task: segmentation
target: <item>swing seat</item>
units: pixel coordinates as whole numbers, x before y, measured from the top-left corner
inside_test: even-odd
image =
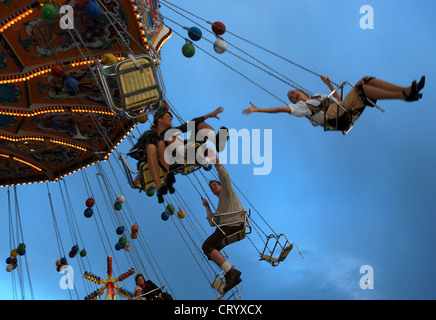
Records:
[[[222,241],[222,245],[225,246],[241,240],[245,238],[247,234],[251,234],[251,227],[249,217],[251,213],[250,209],[245,210],[227,213],[215,213],[212,221],[215,225],[225,236]],[[241,225],[240,230],[230,234],[226,234],[222,228],[226,226],[236,226]],[[225,216],[228,217],[232,216],[238,218],[234,222],[228,223],[220,223],[220,218]]]
[[[218,291],[220,295],[216,297],[216,300],[221,300],[225,299],[223,297],[228,293],[230,293],[230,296],[226,299],[234,298],[232,299],[239,300],[241,297],[238,289],[239,285],[238,285],[234,287],[230,290],[224,293],[224,289],[226,285],[226,282],[224,276],[224,271],[222,271],[216,275],[214,280],[211,284],[211,287]]]
[[[332,98],[334,94],[340,90],[341,101],[343,100],[344,88],[346,84],[350,85],[353,90],[355,86],[351,82],[345,81],[336,88],[332,90],[328,96],[321,101],[321,106],[324,112],[324,131],[341,131],[343,135],[346,135],[353,129],[355,121],[358,120],[363,111],[364,107],[360,110],[353,112],[347,109],[340,103]],[[335,125],[329,124],[327,120],[327,110],[332,104],[336,104],[336,118]],[[346,125],[339,128],[340,118],[346,117]],[[366,99],[375,107],[383,112],[385,111],[368,98]],[[345,112],[341,115],[339,114],[341,111]]]
[[[267,237],[267,239],[264,250],[260,255],[260,259],[268,262],[274,267],[279,265],[279,263],[284,261],[287,257],[293,248],[295,246],[303,259],[303,256],[294,243],[290,243],[286,236],[283,234],[278,235],[272,234]],[[274,242],[272,248],[269,247],[270,241]]]
[[[168,171],[175,174],[179,173],[183,175],[186,175],[195,171],[201,168],[201,165],[197,163],[193,164],[188,162],[188,160],[185,155],[183,164],[178,163],[170,165],[170,170]],[[139,163],[143,184],[143,190],[147,190],[150,188],[154,187],[155,183],[150,173],[149,168],[148,162]],[[160,179],[163,184],[164,181],[164,167],[159,163],[159,169]],[[201,145],[199,142],[195,142],[194,147],[197,150]]]
[[[222,296],[224,293],[224,288],[226,284],[224,278],[222,277],[217,276],[215,280],[212,282],[211,287],[218,291]]]
[[[157,106],[162,99],[164,94],[164,90],[162,76],[159,67],[160,61],[147,55],[142,55],[134,56],[129,53],[129,57],[124,60],[118,62],[110,65],[104,65],[97,63],[95,69],[99,75],[105,94],[105,98],[114,114],[123,112],[127,117],[134,119],[154,112]],[[120,93],[120,99],[117,104],[113,98],[113,86],[114,82],[119,89]]]
[[[277,264],[285,260],[291,250],[292,250],[293,246],[291,243],[290,245],[289,245],[281,251],[280,255],[276,258],[269,255],[264,254],[261,256],[261,260],[266,260],[271,262],[272,263]]]
[[[152,177],[149,169],[149,165],[147,161],[138,161],[137,166],[138,171],[133,171],[130,167],[125,157],[121,154],[119,158],[122,160],[123,167],[129,183],[132,188],[136,189],[140,189],[146,191],[155,187],[155,183]],[[201,168],[203,166],[198,163],[193,163],[189,162],[185,154],[185,156],[182,164],[177,163],[170,165],[170,169],[169,172],[175,174],[179,173],[183,175],[187,175]],[[164,181],[164,168],[159,162],[159,169],[160,179],[163,184]],[[201,143],[196,141],[194,144],[187,144],[188,148],[189,147],[193,146],[196,151],[200,149]],[[132,174],[138,174],[140,179],[133,180]],[[130,155],[139,151],[135,149],[126,154]]]

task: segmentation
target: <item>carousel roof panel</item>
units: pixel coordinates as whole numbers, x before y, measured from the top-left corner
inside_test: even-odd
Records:
[[[62,15],[49,21],[41,16],[42,4],[36,1],[14,0],[7,4],[2,4],[0,19],[0,186],[21,183],[27,183],[54,180],[83,167],[105,158],[134,126],[135,122],[112,112],[107,105],[93,67],[94,61],[109,52],[120,60],[130,53],[144,53],[148,45],[161,45],[171,34],[170,30],[163,27],[156,0],[147,0],[140,5],[133,0],[97,0],[102,12],[96,17],[90,18],[86,13],[86,4],[81,4],[77,1],[65,1],[74,8],[74,29],[62,29],[59,23]],[[65,84],[68,78],[74,78],[78,84],[72,89]],[[51,72],[54,65],[61,66],[62,75]],[[112,98],[117,99],[119,92],[115,88]],[[148,13],[143,5],[148,5]]]

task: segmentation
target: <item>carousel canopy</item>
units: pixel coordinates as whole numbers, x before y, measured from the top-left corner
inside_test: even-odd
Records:
[[[112,112],[108,106],[93,66],[97,60],[101,61],[109,53],[118,60],[124,59],[128,53],[141,54],[151,44],[158,52],[164,41],[171,35],[171,31],[162,25],[157,2],[152,0],[143,1],[139,4],[132,0],[80,0],[46,3],[26,0],[14,0],[1,3],[0,30],[0,186],[56,180],[77,170],[107,157],[135,125],[134,121]],[[73,20],[66,29],[60,22],[67,21],[62,7],[68,5],[73,9]],[[46,9],[47,3],[55,7],[55,11]],[[112,98],[116,100],[119,94],[115,88]]]

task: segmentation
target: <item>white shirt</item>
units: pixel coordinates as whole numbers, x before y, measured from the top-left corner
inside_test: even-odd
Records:
[[[324,125],[324,113],[325,112],[321,111],[312,116],[312,112],[306,104],[307,103],[315,107],[320,106],[321,100],[327,97],[327,95],[317,94],[320,98],[316,99],[307,100],[306,102],[300,101],[294,104],[290,104],[288,105],[291,111],[291,114],[297,117],[308,117],[309,121],[315,126]]]

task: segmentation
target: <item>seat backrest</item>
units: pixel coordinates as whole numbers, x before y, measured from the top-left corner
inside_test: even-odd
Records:
[[[134,110],[145,105],[151,105],[157,102],[161,97],[158,85],[157,75],[153,69],[153,65],[145,58],[139,58],[137,61],[144,69],[138,69],[134,61],[124,61],[119,64],[117,69],[120,86],[123,97],[126,110]]]
[[[245,238],[247,233],[245,226],[244,228],[240,230],[240,231],[225,237],[222,241],[223,246],[224,245],[228,245],[241,240]]]

